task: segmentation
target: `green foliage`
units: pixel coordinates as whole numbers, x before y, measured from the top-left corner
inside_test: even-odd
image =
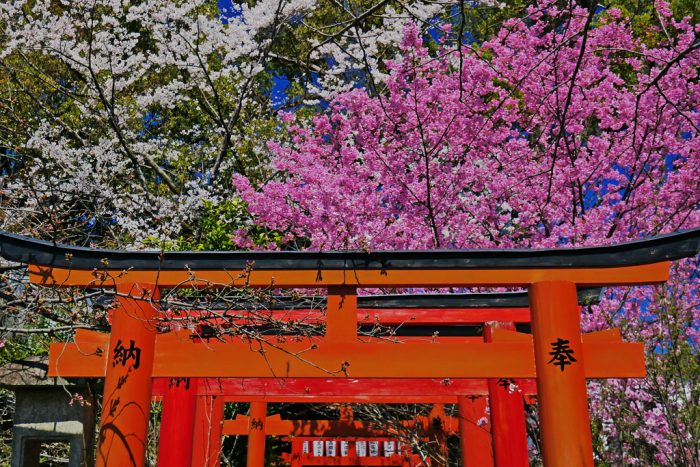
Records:
[[[22,336],[22,338],[11,338],[4,341],[4,345],[0,350],[0,366],[31,356],[48,354],[49,344],[55,340],[52,336],[42,333],[37,333],[27,336]]]
[[[665,32],[658,15],[655,9],[654,2],[646,0],[612,0],[607,6],[620,9],[624,15],[630,18],[630,25],[637,36],[644,40],[649,46],[656,46],[658,42],[666,39]],[[696,23],[700,18],[700,3],[696,0],[670,0],[671,10],[675,19],[679,20],[687,16],[691,18],[691,21]]]
[[[245,211],[245,204],[237,198],[233,198],[216,205],[210,202],[205,202],[198,231],[195,235],[187,237],[180,237],[178,240],[178,249],[183,250],[234,250],[236,249],[231,239],[232,232],[236,230],[240,224],[241,219]]]

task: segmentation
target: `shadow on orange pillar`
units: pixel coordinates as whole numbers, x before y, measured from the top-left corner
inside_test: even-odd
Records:
[[[192,458],[193,440],[195,426],[196,392],[197,378],[170,378],[167,389],[163,397],[161,422],[158,451],[158,467],[190,467]]]
[[[290,467],[303,467],[302,456],[304,453],[303,449],[303,445],[304,441],[300,439],[296,438],[292,438],[292,445],[291,456]]]
[[[580,327],[580,313],[577,303],[576,287],[574,283],[561,281],[548,281],[531,284],[529,291],[536,368],[537,372],[538,404],[543,462],[546,467],[564,467],[593,466],[593,456]]]
[[[428,416],[428,429],[432,432],[431,441],[436,443],[438,448],[438,456],[430,462],[432,467],[448,467],[448,462],[447,433],[449,427],[445,413],[443,404],[434,404]]]
[[[263,402],[250,402],[250,408],[248,432],[247,461],[247,467],[264,467],[265,463],[266,422],[267,414],[267,403]]]
[[[517,389],[517,381],[509,378],[492,379],[488,379],[489,401],[494,462],[497,467],[527,467],[529,463],[525,412],[523,396]],[[492,332],[495,327],[512,330],[516,330],[514,323],[488,323],[484,328],[484,340],[492,343]]]
[[[158,289],[151,285],[141,284],[118,284],[116,304],[112,312],[112,322],[105,379],[102,412],[96,459],[96,466],[101,467],[143,466],[145,461],[152,386],[152,375],[156,330],[153,320],[158,313],[151,301],[159,298]]]
[[[494,463],[492,449],[489,416],[487,412],[487,407],[486,398],[479,396],[458,396],[459,424],[462,467],[493,467]]]
[[[222,435],[223,429],[224,407],[224,398],[220,396],[197,396],[195,408],[195,424],[193,440],[192,459],[191,467],[219,467],[221,462]]]

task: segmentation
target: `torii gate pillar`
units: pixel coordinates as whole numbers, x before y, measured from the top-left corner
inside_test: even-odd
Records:
[[[529,289],[532,328],[537,376],[538,402],[543,462],[546,467],[563,467],[578,466],[593,467],[593,454],[583,357],[580,324],[580,312],[577,306],[576,284],[557,280],[532,283]]]
[[[117,305],[112,312],[112,324],[105,377],[103,406],[96,459],[97,467],[129,466],[140,467],[144,465],[147,442],[147,433],[150,411],[152,385],[151,381],[154,357],[155,340],[157,331],[153,321],[158,312],[149,301],[158,299],[158,289],[152,285],[140,284],[118,284],[117,289],[118,295],[116,299]]]
[[[167,390],[163,398],[161,424],[158,451],[158,467],[191,467],[195,420],[195,414],[197,397],[196,392],[198,378],[170,378]]]
[[[492,379],[488,379],[490,416],[494,459],[496,467],[529,467],[529,461],[524,403],[522,394],[511,389],[511,384],[518,384],[515,380],[508,378]],[[506,323],[491,322],[484,325],[484,337],[486,342],[491,342],[494,329],[499,328],[515,330],[515,323]]]
[[[195,422],[193,447],[192,452],[192,467],[217,467],[220,465],[224,410],[224,397],[214,395],[212,396],[197,396],[195,408]]]
[[[267,416],[267,403],[263,402],[251,402],[250,407],[248,434],[247,461],[247,467],[264,467],[265,463],[266,422]]]
[[[492,450],[491,434],[486,409],[486,398],[482,396],[479,397],[458,395],[459,424],[461,453],[462,467],[494,467],[494,462]]]

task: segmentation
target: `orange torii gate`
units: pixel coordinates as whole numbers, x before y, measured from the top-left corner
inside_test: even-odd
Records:
[[[491,320],[507,319],[520,323],[530,323],[527,293],[509,293],[436,295],[432,294],[358,297],[357,321],[359,330],[364,326],[399,326],[393,334],[403,339],[416,339],[418,335],[433,336],[436,331],[448,336],[441,340],[481,341],[482,337],[455,337],[482,334],[489,340],[491,327],[498,325]],[[332,379],[332,390],[326,384],[324,402],[409,403],[458,403],[455,393],[464,396],[489,395],[492,418],[499,421],[494,427],[493,456],[497,465],[527,465],[528,453],[521,390],[514,394],[507,390],[510,382],[503,380],[480,381],[476,380],[449,380],[450,390],[445,391],[445,381],[411,380],[352,380],[352,385],[340,388],[347,380]],[[183,391],[177,385],[168,391],[163,387],[163,379],[155,378],[154,394],[165,395],[159,447],[159,466],[189,465],[189,454],[183,448],[192,437],[195,400],[191,390]],[[318,391],[323,382],[315,379],[284,381],[284,391],[279,391],[280,382],[261,384],[259,380],[235,381],[228,379],[211,379],[204,385],[194,380],[198,388],[206,387],[205,395],[227,395],[230,401],[235,394],[243,402],[272,401],[271,394],[276,393],[278,401],[290,401],[295,397],[306,402],[318,401]],[[309,323],[322,323],[325,315],[318,306],[325,305],[324,297],[307,297],[291,301],[278,296],[262,310],[226,310],[236,316],[236,325],[264,324],[268,319]],[[462,436],[464,465],[485,465],[491,462],[491,442],[480,435],[467,436],[468,424],[462,423]],[[203,456],[215,459],[220,447],[215,439],[208,439],[206,451],[195,445],[195,466],[204,463]],[[90,335],[106,349],[107,335],[78,331],[79,341],[90,340]],[[586,302],[597,301],[600,289],[579,290],[579,300]],[[525,386],[524,394],[534,394],[533,380],[517,381]],[[219,317],[225,313],[215,308],[208,313]],[[60,355],[65,363],[64,351],[55,349],[52,355]],[[472,398],[461,402],[462,406],[476,404]],[[86,348],[83,341],[81,353],[97,354]],[[210,413],[209,420],[218,422],[217,413]],[[84,377],[101,377],[105,375],[82,373]],[[407,398],[406,388],[414,388],[414,394]],[[259,451],[264,450],[264,441],[257,441]],[[384,391],[378,396],[377,388],[382,382]],[[297,308],[315,304],[318,308],[310,309]],[[484,321],[493,323],[484,332]],[[52,367],[51,371],[57,374],[64,372]],[[336,399],[328,399],[328,394],[334,394]],[[260,305],[254,302],[250,308]]]
[[[234,380],[230,379],[211,379],[204,384],[195,381],[200,394],[227,395],[226,399],[249,402],[282,402],[429,403],[459,403],[464,407],[475,404],[474,395],[489,396],[491,417],[498,421],[493,427],[494,443],[484,435],[484,428],[475,429],[477,418],[461,424],[461,438],[463,445],[463,464],[484,466],[493,464],[492,453],[497,466],[528,465],[528,455],[522,395],[535,393],[534,380],[519,380],[517,392],[508,390],[513,380],[460,380],[362,380],[332,379],[325,381],[312,379],[272,381],[267,378],[260,380]],[[436,330],[448,336],[474,334],[474,330],[490,339],[490,328],[496,325],[492,320],[506,319],[520,323],[530,323],[527,293],[510,293],[436,295],[432,294],[358,297],[358,325],[392,325],[401,327],[393,332],[395,336],[433,335]],[[238,319],[238,324],[260,321],[261,313],[267,318],[307,323],[324,321],[320,309],[299,309],[310,304],[325,305],[323,298],[308,297],[290,303],[286,300],[268,304],[265,310],[251,313],[252,319]],[[169,466],[178,464],[177,454],[188,435],[180,435],[189,422],[180,415],[174,420],[165,409],[161,427],[159,464]],[[163,402],[170,408],[193,404],[193,396],[177,389],[167,392],[161,379],[155,379],[154,394],[170,394]],[[597,301],[600,289],[579,290],[579,300],[586,302]],[[220,448],[215,439],[210,439],[207,454],[214,459]],[[295,424],[295,435],[310,434],[306,426]],[[264,451],[264,441],[258,440],[258,450]],[[484,322],[492,322],[484,335]],[[204,454],[204,450],[195,448],[199,458]],[[245,311],[235,311],[234,316],[246,315]],[[456,394],[464,396],[464,400],[458,401]],[[470,429],[479,433],[467,436]],[[454,326],[434,327],[441,324],[449,324]]]
[[[670,260],[698,254],[699,229],[642,241],[605,247],[546,250],[470,250],[391,252],[211,252],[200,253],[120,252],[61,246],[1,233],[0,250],[5,258],[29,264],[30,279],[36,283],[53,286],[114,287],[124,295],[114,311],[110,341],[97,465],[143,465],[152,376],[183,377],[259,377],[261,368],[286,377],[327,377],[328,371],[366,378],[416,377],[421,378],[537,378],[543,459],[546,465],[593,465],[585,381],[586,377],[620,376],[620,368],[637,376],[639,369],[608,361],[604,352],[617,351],[619,360],[639,358],[640,346],[619,343],[582,342],[575,286],[635,285],[665,282]],[[528,287],[534,343],[515,341],[466,344],[421,344],[401,345],[356,342],[356,288],[361,287]],[[156,348],[156,330],[152,323],[158,312],[154,304],[161,288],[184,287],[224,287],[329,288],[327,341],[309,350],[296,342],[274,347],[264,344],[252,353],[249,344],[230,342],[199,345],[189,342],[167,342]],[[376,355],[384,355],[390,364],[376,368]],[[154,361],[157,350],[164,357]],[[247,362],[236,361],[244,354]]]
[[[407,467],[417,465],[418,456],[412,456],[409,450],[397,448],[395,444],[400,443],[397,430],[378,427],[371,423],[355,420],[351,406],[341,407],[339,420],[282,420],[279,415],[268,416],[263,422],[265,436],[292,436],[292,452],[285,457],[293,467],[300,467],[304,465],[338,465],[355,466],[366,465],[389,466],[393,465]],[[446,452],[444,432],[456,433],[459,428],[459,421],[445,415],[442,405],[434,405],[429,416],[421,416],[415,419],[401,421],[401,426],[417,428],[424,439],[432,439],[440,443],[441,450]],[[378,438],[383,437],[385,442],[393,442],[394,448],[390,454],[386,453],[384,457],[377,455],[356,452],[355,448],[359,437],[365,437],[365,441],[378,443]],[[251,424],[260,425],[260,420],[251,419],[252,416],[239,416],[234,420],[225,421],[223,432],[227,435],[252,435],[249,428]],[[318,442],[319,438],[327,443],[347,442],[347,451],[339,456],[337,453],[315,453],[312,457],[304,448],[304,442]],[[440,428],[435,427],[438,420]],[[365,457],[377,457],[372,460]]]
[[[197,407],[214,407],[214,410],[206,410],[206,417],[195,417],[194,443],[191,466],[218,466],[221,446],[220,442],[221,436],[234,435],[247,435],[249,439],[247,465],[263,465],[266,436],[291,435],[295,438],[307,436],[337,436],[348,433],[361,434],[374,437],[385,434],[385,430],[370,429],[358,422],[352,424],[323,420],[306,421],[302,420],[283,420],[276,416],[266,416],[267,410],[266,403],[260,400],[251,402],[251,416],[239,416],[234,420],[223,420],[223,401],[239,401],[245,397],[197,396]],[[465,405],[477,405],[470,416],[460,416],[448,425],[452,431],[468,435],[465,439],[470,450],[466,465],[488,466],[493,464],[491,449],[490,429],[486,421],[482,427],[476,423],[485,415],[485,396],[459,396],[468,401]],[[437,400],[441,403],[457,403],[460,397],[398,396],[343,396],[344,401],[351,403],[428,403],[432,400]],[[319,396],[310,400],[301,396],[288,396],[283,399],[288,402],[320,403],[337,401],[340,397],[327,397]],[[159,465],[172,465],[167,462],[176,457],[181,460],[176,464],[185,464],[180,457],[185,449],[181,447],[163,461],[160,455],[162,444],[159,448]]]
[[[501,414],[502,418],[494,428],[495,442],[494,441],[496,465],[523,465],[527,463],[527,451],[522,398],[519,394],[511,394],[495,380],[490,382],[488,392],[491,399],[492,417],[498,420],[498,407],[503,404]],[[89,369],[98,357],[104,361],[99,365],[104,369],[107,362],[104,353],[99,350],[108,344],[108,336],[100,333],[79,331],[76,336],[77,344],[54,344],[52,354],[60,359],[61,369],[57,370],[58,360],[52,359],[50,371],[55,374],[98,377],[104,374],[90,373]],[[165,398],[163,428],[177,426],[173,433],[185,433],[187,426],[191,425],[190,418],[183,419],[183,413],[193,413],[181,408],[193,401],[176,386],[170,393],[172,406],[168,406],[169,398]],[[466,436],[469,426],[466,422],[462,427],[462,436],[464,460],[464,465],[484,465],[491,461],[491,446],[483,440],[479,441],[484,436]],[[173,465],[174,459],[179,459],[184,465],[182,454],[183,439],[174,440],[167,429],[162,437],[160,446],[162,465]],[[264,452],[264,436],[252,436],[251,450],[248,461],[250,466],[262,464],[261,454],[254,454]],[[207,454],[210,460],[217,458],[218,444],[215,439],[208,439],[208,448],[193,457],[198,458]],[[461,383],[474,380],[450,380],[454,393],[465,396],[475,394],[474,389],[470,387],[459,388],[455,381]],[[619,336],[609,331],[586,336],[587,341],[602,334],[603,341],[621,342]],[[499,335],[504,334],[510,340],[519,338],[529,342],[529,335],[519,334],[508,337],[508,333],[498,330]],[[398,397],[394,396],[393,402],[418,402],[415,398]],[[365,386],[364,392],[355,386],[355,394],[373,394],[370,386]],[[228,394],[240,393],[240,387],[232,391],[219,388],[218,392]],[[475,405],[475,400],[460,401],[460,406]],[[637,376],[643,375],[643,362],[637,365]],[[364,402],[389,402],[386,400],[378,400],[370,396]],[[216,413],[208,413],[208,417],[213,420],[220,415],[221,409]],[[433,398],[424,397],[422,402],[439,402]],[[336,387],[334,394],[342,394],[350,397],[348,392],[339,391]],[[228,382],[230,388],[230,380],[215,380],[217,385]],[[482,337],[464,339],[481,342]],[[171,413],[177,414],[176,423],[170,417]],[[343,379],[334,379],[335,384],[344,383]],[[419,380],[410,381],[411,386],[416,385]],[[255,399],[252,394],[242,400]],[[161,335],[158,339],[163,341],[167,336]],[[189,339],[182,337],[178,341],[188,341]],[[451,341],[455,339],[448,337],[442,340]],[[441,302],[435,296],[432,302]],[[177,411],[171,410],[170,407],[179,407]],[[312,384],[307,382],[306,392]],[[428,389],[428,384],[422,384],[423,388]],[[403,301],[408,301],[412,297],[405,297]],[[433,383],[433,394],[437,383]],[[401,393],[394,388],[394,394]],[[156,350],[156,360],[160,357]],[[485,456],[480,461],[478,456]],[[454,300],[455,296],[446,298]],[[288,393],[284,399],[289,400]],[[396,381],[403,384],[407,381]],[[485,310],[479,310],[482,315]],[[183,435],[185,439],[190,435]],[[531,388],[528,393],[534,392]],[[311,398],[307,393],[306,398]],[[483,417],[483,406],[481,412]]]
[[[502,451],[508,449],[510,456],[496,455],[497,459],[502,457],[506,459],[520,458],[521,462],[527,462],[526,436],[521,392],[510,394],[505,387],[496,386],[495,390],[483,380],[464,379],[448,380],[368,380],[346,379],[315,380],[310,378],[284,381],[283,387],[276,381],[266,382],[271,378],[237,380],[212,378],[202,381],[179,378],[167,382],[162,378],[155,378],[154,395],[165,395],[161,431],[159,465],[171,466],[175,457],[182,463],[183,444],[189,435],[183,434],[185,440],[172,435],[183,433],[191,423],[193,412],[186,409],[194,404],[193,393],[212,395],[228,395],[227,400],[256,401],[270,402],[275,400],[313,402],[416,403],[458,403],[455,393],[467,396],[489,394],[493,413],[500,402],[508,416],[500,431],[510,433],[510,445],[502,447]],[[76,376],[97,377],[105,374],[90,373],[91,360],[101,357],[103,370],[107,362],[104,353],[99,350],[108,346],[108,335],[80,330],[77,334],[75,344],[54,344],[51,354],[58,357],[51,360],[51,373]],[[468,451],[473,454],[480,451],[491,457],[491,445],[475,444],[479,438],[462,436],[463,441],[471,444]],[[522,386],[521,391],[532,395],[535,391],[532,379],[517,382]],[[211,439],[209,443],[209,458],[215,457],[211,452],[218,452],[217,440]],[[72,360],[71,351],[84,355],[77,360]],[[262,440],[254,450],[264,451],[264,440]],[[217,420],[221,413],[210,413],[210,420]],[[248,465],[257,465],[250,456]],[[189,390],[181,391],[181,383]],[[501,465],[514,465],[506,462],[501,460]],[[455,338],[443,338],[451,342]],[[514,448],[519,445],[523,447],[519,450]],[[471,465],[485,465],[472,462]]]

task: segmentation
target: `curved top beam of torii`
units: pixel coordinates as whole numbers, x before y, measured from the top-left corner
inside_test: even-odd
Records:
[[[0,232],[0,255],[8,260],[29,264],[33,281],[49,285],[107,286],[128,282],[150,282],[165,286],[204,284],[226,286],[326,287],[347,285],[357,287],[521,286],[544,280],[563,280],[591,286],[655,283],[666,281],[668,261],[693,256],[700,251],[700,228],[609,246],[550,249],[497,249],[389,251],[296,251],[172,252],[111,250],[59,245],[53,243]]]
[[[431,250],[367,251],[178,251],[163,252],[154,250],[138,251],[101,249],[63,245],[8,233],[0,232],[0,256],[8,260],[27,264],[60,268],[121,270],[130,268],[138,270],[243,270],[252,261],[256,270],[302,270],[335,269],[352,270],[365,269],[483,269],[616,267],[641,265],[693,256],[700,251],[700,227],[675,233],[657,236],[647,239],[606,246],[545,249],[453,249]]]

